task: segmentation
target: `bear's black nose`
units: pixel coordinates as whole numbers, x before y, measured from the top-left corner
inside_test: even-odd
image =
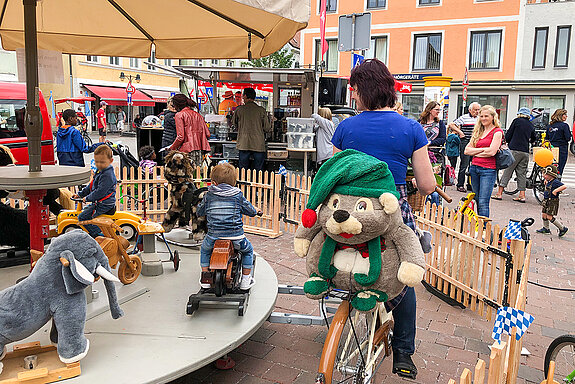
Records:
[[[338,210],[333,213],[333,217],[334,219],[337,223],[341,223],[347,220],[350,216],[349,212],[348,212],[344,210]]]

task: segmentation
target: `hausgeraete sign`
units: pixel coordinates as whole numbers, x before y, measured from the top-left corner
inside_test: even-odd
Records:
[[[396,80],[407,81],[423,81],[424,76],[425,77],[438,76],[442,76],[442,73],[434,73],[432,74],[394,74],[393,76]]]

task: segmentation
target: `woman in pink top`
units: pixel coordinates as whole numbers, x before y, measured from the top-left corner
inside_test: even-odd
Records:
[[[480,110],[479,117],[472,134],[471,140],[465,149],[465,154],[473,157],[471,165],[469,169],[472,187],[477,203],[477,212],[479,216],[489,217],[489,208],[490,198],[496,179],[497,172],[495,156],[502,142],[503,134],[496,110],[493,106],[485,105]]]
[[[210,151],[210,147],[208,140],[210,133],[206,123],[202,115],[195,111],[196,103],[192,100],[183,94],[175,94],[172,99],[172,104],[177,112],[175,116],[176,132],[176,138],[169,148],[169,150],[177,150],[183,152],[188,153],[195,166],[201,166],[204,154]]]

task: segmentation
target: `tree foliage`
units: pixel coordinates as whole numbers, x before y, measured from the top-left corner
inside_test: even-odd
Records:
[[[287,49],[283,48],[275,52],[268,56],[262,58],[256,59],[252,59],[251,61],[245,62],[248,66],[262,68],[291,68],[295,60],[293,52]]]

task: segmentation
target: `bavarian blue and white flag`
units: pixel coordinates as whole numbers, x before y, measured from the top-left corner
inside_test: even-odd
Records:
[[[279,168],[278,172],[280,175],[287,176],[287,169],[283,166],[285,165],[280,165]]]
[[[51,116],[52,118],[56,118],[55,105],[53,94],[53,91],[50,91],[49,102],[50,100],[51,106]]]
[[[500,307],[497,312],[496,320],[492,334],[492,338],[499,343],[501,343],[501,336],[504,332],[509,335],[511,335],[511,331],[513,327],[516,327],[516,340],[519,340],[534,320],[533,316],[523,311],[510,307]]]
[[[517,220],[510,219],[507,228],[505,232],[504,237],[510,240],[522,240],[521,231],[521,223]]]

